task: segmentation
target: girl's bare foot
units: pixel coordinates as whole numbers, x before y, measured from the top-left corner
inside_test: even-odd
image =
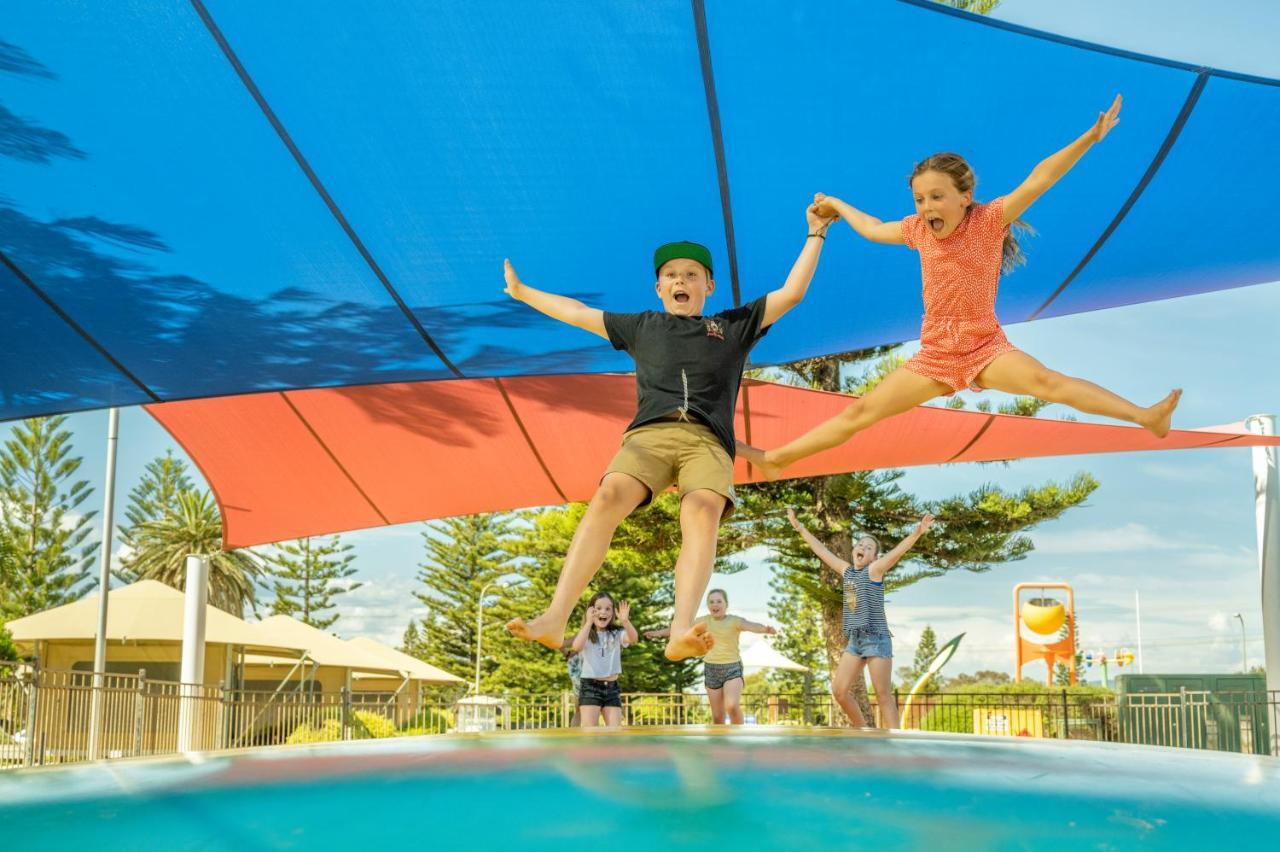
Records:
[[[527,623],[521,618],[517,617],[507,623],[506,630],[517,638],[529,641],[535,641],[553,650],[560,650],[564,642],[564,635],[567,622],[553,623],[546,613]]]
[[[1174,389],[1164,399],[1144,410],[1144,415],[1138,423],[1159,438],[1166,437],[1171,427],[1171,417],[1178,404],[1182,393],[1182,389]]]
[[[739,442],[737,442],[737,454],[759,470],[764,478],[769,481],[776,480],[781,473],[782,467],[769,461],[767,452],[758,448]]]
[[[714,645],[714,639],[709,633],[705,624],[695,624],[690,629],[679,635],[672,635],[664,651],[666,658],[675,661],[681,660],[692,657],[705,655]]]

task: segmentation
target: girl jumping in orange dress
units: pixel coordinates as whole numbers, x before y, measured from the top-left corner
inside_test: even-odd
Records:
[[[939,153],[917,164],[909,180],[917,213],[900,221],[883,222],[832,196],[819,201],[820,216],[838,215],[863,237],[874,242],[906,245],[921,253],[924,309],[920,351],[863,397],[796,440],[768,452],[740,444],[739,453],[771,479],[793,462],[840,444],[876,422],[908,410],[931,399],[971,387],[995,389],[1064,404],[1081,411],[1137,423],[1158,437],[1165,437],[1182,390],[1174,390],[1153,406],[1142,408],[1089,381],[1057,373],[1016,348],[1005,337],[994,310],[1000,276],[1024,260],[1010,226],[1023,226],[1019,217],[1119,122],[1120,96],[1079,139],[1038,164],[1027,179],[1010,194],[985,203],[974,203],[975,174],[959,154]]]

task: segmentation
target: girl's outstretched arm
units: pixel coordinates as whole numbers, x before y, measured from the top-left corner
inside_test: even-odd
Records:
[[[505,293],[515,299],[555,319],[590,332],[608,340],[608,334],[605,328],[603,311],[588,306],[578,300],[541,291],[526,285],[520,280],[510,260],[504,260]]]
[[[1069,171],[1082,156],[1096,143],[1102,140],[1119,121],[1118,117],[1122,104],[1122,97],[1118,94],[1108,110],[1100,114],[1091,128],[1069,145],[1039,163],[1022,184],[1006,196],[1004,203],[1003,224],[1008,225],[1017,219],[1042,195]]]
[[[932,514],[925,514],[916,528],[887,553],[873,561],[868,569],[870,580],[880,582],[888,571],[892,569],[917,541],[931,526],[935,518]]]
[[[776,635],[778,631],[774,626],[762,624],[743,619],[739,625],[740,631],[768,635]]]
[[[904,244],[900,220],[885,222],[859,210],[840,199],[830,196],[825,196],[822,202],[817,203],[817,212],[824,217],[837,216],[844,220],[861,236],[871,241],[886,244]]]
[[[845,569],[850,564],[833,553],[799,522],[793,509],[788,508],[787,513],[789,521],[809,547],[822,562],[842,577]]]

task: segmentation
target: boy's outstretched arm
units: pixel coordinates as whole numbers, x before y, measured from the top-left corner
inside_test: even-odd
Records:
[[[524,284],[519,278],[510,260],[504,260],[505,293],[515,299],[552,318],[590,332],[608,340],[608,334],[605,328],[603,310],[592,308],[575,299],[541,291]]]
[[[815,195],[814,202],[806,210],[808,233],[804,246],[782,287],[767,294],[761,328],[771,325],[803,300],[817,266],[827,228],[836,217],[819,213],[819,204],[824,198],[820,193]]]
[[[818,205],[818,212],[825,216],[834,216],[847,222],[854,231],[869,241],[885,244],[904,244],[900,220],[885,222],[858,209],[836,197],[825,195]]]
[[[1040,162],[1020,186],[1006,196],[1004,203],[1003,221],[1006,226],[1019,218],[1034,202],[1067,173],[1084,154],[1096,143],[1102,140],[1117,123],[1123,97],[1117,95],[1110,108],[1099,116],[1091,128],[1069,145]]]

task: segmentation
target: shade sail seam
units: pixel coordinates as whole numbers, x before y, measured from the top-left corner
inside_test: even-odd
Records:
[[[500,378],[494,378],[493,380],[506,405],[535,459],[538,463],[551,485],[563,502],[570,502],[540,453]]]
[[[1041,30],[1002,20],[960,10],[934,0],[896,0],[899,2],[933,12],[941,13],[993,28],[1032,38],[1056,43],[1089,51],[1198,74],[1204,73],[1216,77],[1274,87],[1280,87],[1280,79],[1266,77],[1195,64],[1111,46]]]
[[[189,0],[199,17],[242,83],[323,202],[366,264],[393,300],[396,305],[431,350],[457,378],[466,377],[447,357],[392,284],[306,159],[232,48],[201,0]]]
[[[291,400],[286,392],[280,392],[281,397],[328,456],[361,496],[385,524],[390,525],[390,521],[374,501],[364,490],[356,479],[322,438],[307,419]]]
[[[704,0],[691,0],[705,97],[707,107],[721,201],[734,307],[740,307],[741,300],[735,237],[730,196],[729,182],[720,115],[710,52]]]
[[[1181,109],[1154,158],[1128,198],[1095,243],[1062,282],[1036,310],[1028,316],[1027,321],[1034,320],[1062,293],[1093,258],[1119,226],[1152,180],[1180,135],[1209,79],[1207,73],[1201,73],[1197,77]]]
[[[153,401],[160,402],[162,399],[117,359],[97,340],[4,253],[0,251],[0,260],[13,274],[21,282],[59,318],[124,376]]]
[[[950,463],[956,461],[976,444],[985,433],[996,421],[996,415],[992,414],[988,414],[986,423],[982,426],[964,447],[947,459],[945,463]]]

